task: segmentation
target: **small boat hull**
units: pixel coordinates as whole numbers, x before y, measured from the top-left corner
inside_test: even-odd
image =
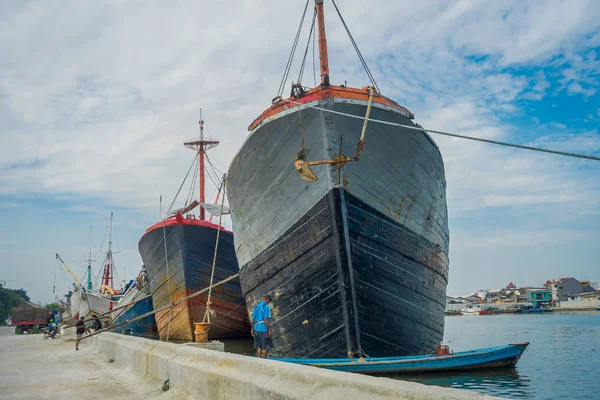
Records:
[[[70,300],[70,314],[72,321],[76,321],[79,319],[80,315],[81,293],[81,291],[77,288],[76,287],[72,294]]]
[[[79,317],[83,317],[87,320],[92,318],[92,315],[97,315],[104,314],[108,313],[111,308],[111,300],[99,294],[95,293],[88,292],[86,293],[82,293],[79,308]]]
[[[354,359],[300,359],[284,358],[276,360],[287,362],[341,371],[365,374],[405,374],[424,373],[495,368],[514,368],[529,343],[527,342],[495,347],[456,353],[446,356],[428,355],[401,357],[368,358],[361,361]]]
[[[148,297],[144,299],[148,294],[132,285],[127,291],[121,300],[117,303],[117,307],[121,307],[130,304],[134,304],[130,307],[125,307],[114,312],[111,316],[112,320],[111,324],[116,325],[128,321],[145,314],[153,310],[152,298]],[[130,330],[133,334],[150,336],[158,332],[154,314],[143,318],[139,319],[120,326],[113,330],[117,333],[124,333]]]

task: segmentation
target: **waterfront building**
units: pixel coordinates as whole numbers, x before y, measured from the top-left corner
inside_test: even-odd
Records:
[[[567,301],[569,302],[576,301],[580,301],[595,300],[599,299],[599,295],[597,291],[594,290],[594,291],[578,293],[577,294],[573,294],[569,296]]]
[[[566,278],[562,278],[558,281],[552,284],[552,299],[559,302],[564,301],[569,301],[570,297],[572,301],[579,294],[589,293],[597,291],[591,286],[590,286],[588,281],[581,282],[573,277],[568,277]]]
[[[485,298],[486,302],[490,303],[495,302],[500,299],[502,289],[491,289],[487,291]]]
[[[533,306],[539,306],[543,304],[547,304],[551,302],[551,291],[548,289],[537,289],[534,288],[525,290],[526,297],[526,301],[530,302]]]

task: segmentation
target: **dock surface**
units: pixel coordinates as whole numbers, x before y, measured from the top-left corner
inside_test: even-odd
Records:
[[[42,334],[28,335],[15,335],[13,327],[0,327],[0,396],[3,400],[46,399],[108,399],[114,400],[121,399],[134,400],[141,399],[182,400],[194,399],[189,394],[180,392],[173,388],[166,392],[161,391],[162,381],[143,378],[117,363],[109,363],[107,357],[92,349],[90,341],[81,341],[79,351],[75,351],[75,341],[66,339],[44,340]]]

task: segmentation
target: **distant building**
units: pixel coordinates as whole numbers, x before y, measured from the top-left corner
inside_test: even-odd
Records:
[[[467,297],[463,299],[467,302],[476,303],[481,303],[485,302],[485,299],[479,298],[481,297],[474,295],[467,296]]]
[[[576,301],[597,300],[599,297],[599,296],[597,291],[589,292],[574,294],[570,295],[568,299],[569,302],[574,301]]]
[[[532,303],[532,305],[539,306],[543,304],[550,303],[552,299],[551,294],[551,290],[546,288],[544,289],[526,289],[525,293],[526,295],[526,301]]]
[[[491,289],[487,291],[485,298],[486,302],[492,303],[495,302],[500,299],[500,296],[503,289]]]
[[[572,277],[568,277],[566,278],[562,278],[558,281],[552,284],[552,297],[553,301],[574,301],[578,295],[590,293],[597,292],[589,283],[585,281],[583,283]]]

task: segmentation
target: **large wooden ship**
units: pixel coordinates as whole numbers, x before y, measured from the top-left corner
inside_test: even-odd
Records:
[[[154,309],[167,306],[199,290],[209,286],[218,231],[220,230],[219,242],[214,275],[214,283],[238,273],[238,266],[233,245],[233,233],[222,226],[205,219],[205,207],[211,207],[205,203],[205,152],[220,142],[204,137],[204,121],[200,118],[200,137],[184,143],[186,147],[193,149],[198,155],[200,202],[195,201],[183,209],[149,227],[139,241],[139,251],[147,271]],[[250,329],[238,278],[213,289],[210,308],[217,314],[211,320],[211,325],[208,335],[210,339],[250,336]],[[156,313],[156,321],[160,338],[164,340],[185,340],[190,341],[194,339],[194,323],[203,321],[206,310],[207,294],[202,294],[177,304],[175,307]],[[199,219],[189,212],[200,204]]]
[[[433,351],[442,340],[448,268],[449,235],[447,218],[446,185],[442,156],[434,140],[413,121],[413,113],[378,92],[374,84],[362,89],[330,84],[323,0],[316,0],[314,9],[318,32],[320,84],[311,89],[295,83],[290,98],[275,97],[271,106],[249,125],[250,134],[233,160],[228,172],[227,189],[233,224],[235,247],[240,268],[240,279],[249,313],[264,294],[272,295],[273,356],[318,358],[369,355],[374,357],[406,355]]]

